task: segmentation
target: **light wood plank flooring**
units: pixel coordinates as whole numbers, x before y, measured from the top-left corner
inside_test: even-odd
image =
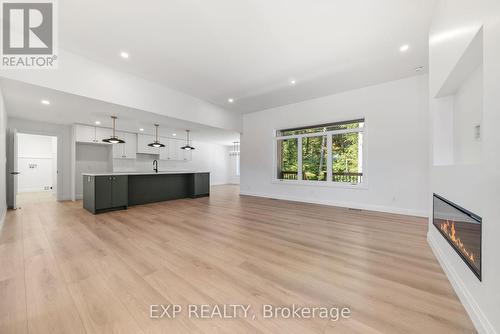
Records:
[[[83,210],[81,202],[48,202],[26,205],[20,210],[9,212],[0,232],[0,333],[62,333],[399,333],[475,333],[472,325],[426,242],[426,220],[419,218],[242,196],[235,185],[213,187],[211,198],[189,199],[159,203],[94,216]],[[193,320],[184,312],[176,319],[149,319],[150,304],[184,304],[250,304],[257,318]],[[352,317],[335,322],[322,319],[261,319],[260,312],[262,304],[289,305],[295,304],[313,306],[350,306]]]

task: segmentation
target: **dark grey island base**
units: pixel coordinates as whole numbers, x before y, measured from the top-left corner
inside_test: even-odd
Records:
[[[83,207],[87,210],[94,214],[116,210],[125,209],[129,206],[151,203],[184,198],[193,198],[209,196],[210,188],[210,172],[160,172],[158,173],[135,173],[125,174],[121,173],[99,174],[83,174]]]

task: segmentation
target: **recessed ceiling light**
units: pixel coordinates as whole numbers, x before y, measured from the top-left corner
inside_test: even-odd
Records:
[[[176,136],[176,133],[172,133],[172,136]]]
[[[425,68],[422,66],[415,68],[416,73],[417,72],[420,72]]]
[[[140,132],[144,131],[144,128],[140,128],[139,131],[142,131]]]
[[[229,103],[233,103],[234,101],[234,99],[233,98],[229,98],[228,101]]]
[[[125,59],[128,59],[129,58],[129,54],[126,52],[122,51],[120,54],[121,57]]]
[[[46,99],[42,100],[41,99],[41,103],[45,105],[50,105],[50,101],[48,100],[44,100]]]
[[[400,48],[400,51],[403,52],[405,52],[409,50],[409,46],[408,44],[404,44],[406,45],[402,45]]]
[[[96,126],[97,125],[100,125],[102,123],[99,121],[95,121]]]
[[[290,80],[290,85],[296,85],[296,81],[297,80],[294,79]]]

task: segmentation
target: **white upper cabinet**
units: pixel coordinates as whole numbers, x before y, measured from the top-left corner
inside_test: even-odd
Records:
[[[190,150],[181,150],[183,149],[179,150],[182,151],[182,158],[179,160],[183,160],[188,161],[192,160],[192,152],[194,151]],[[183,146],[185,145],[181,145],[181,147]]]
[[[174,161],[179,160],[179,156],[178,151],[179,151],[178,140],[166,138],[161,138],[162,143],[163,143],[167,146],[160,150],[160,159],[163,160],[167,160]]]
[[[169,153],[170,147],[169,142],[167,138],[160,137],[160,142],[165,145],[165,147],[159,148],[160,156],[160,160],[172,160],[170,159],[169,158]]]
[[[168,155],[168,159],[171,160],[180,160],[180,153],[181,141],[180,141],[176,139],[169,139],[168,142],[169,146]]]
[[[91,143],[108,144],[101,140],[108,138],[112,135],[112,130],[107,128],[103,128],[91,126],[81,125],[75,125],[75,138],[77,142]]]
[[[123,132],[115,132],[118,138],[122,139],[126,142],[122,144],[113,144],[113,158],[118,159],[135,159],[137,150],[137,135],[133,133]]]
[[[192,159],[192,151],[181,150],[181,147],[185,145],[185,140],[172,138],[160,137],[160,142],[166,146],[162,148],[156,148],[147,146],[155,140],[154,136],[150,135],[116,131],[117,137],[124,140],[125,144],[111,144],[103,142],[102,140],[111,137],[113,129],[82,125],[75,125],[75,137],[77,142],[101,144],[112,145],[113,159],[136,159],[136,153],[159,155],[159,160],[176,161],[188,161]]]
[[[108,143],[103,142],[103,139],[106,139],[111,137],[112,135],[112,130],[113,129],[96,127],[96,131],[95,135],[97,142],[106,144],[110,144]]]
[[[126,133],[126,136],[125,155],[127,159],[134,159],[136,158],[137,148],[137,134],[133,133]]]
[[[154,148],[147,145],[151,143],[155,140],[155,137],[150,135],[141,134],[137,134],[137,153],[150,154],[155,154],[159,156],[160,152],[159,148]]]
[[[160,141],[167,146],[160,149],[160,160],[177,161],[188,161],[192,159],[192,152],[183,150],[180,148],[185,145],[185,142],[186,141],[172,138],[165,138],[161,137]]]
[[[96,127],[90,126],[79,125],[75,125],[75,138],[77,142],[94,143],[96,143]]]

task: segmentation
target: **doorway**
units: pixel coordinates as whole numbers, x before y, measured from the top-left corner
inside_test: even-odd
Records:
[[[16,208],[35,203],[56,201],[57,197],[57,137],[55,136],[21,133],[15,133],[15,138],[17,149],[14,156],[17,168],[17,183],[14,189],[15,202]]]

